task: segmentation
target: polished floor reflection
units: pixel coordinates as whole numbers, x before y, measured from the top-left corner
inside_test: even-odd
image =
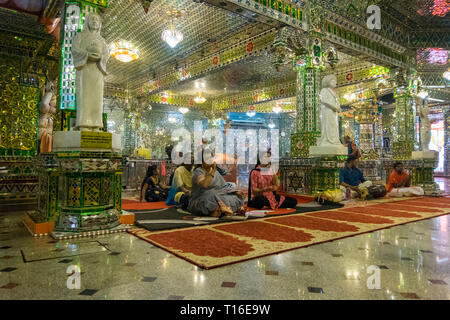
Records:
[[[365,234],[210,270],[202,270],[144,241],[125,233],[66,241],[56,241],[49,237],[32,238],[21,224],[22,213],[0,212],[0,299],[257,299],[450,299],[450,215],[443,216]],[[81,268],[81,288],[72,290],[67,288],[67,283],[73,275],[74,264]],[[443,180],[448,193],[449,180]]]

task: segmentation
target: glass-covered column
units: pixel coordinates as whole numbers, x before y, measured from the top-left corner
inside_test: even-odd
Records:
[[[377,107],[374,100],[361,101],[356,103],[355,120],[357,123],[359,128],[358,133],[358,142],[362,156],[362,160],[359,164],[359,169],[363,171],[364,176],[369,180],[374,181],[380,180],[382,176],[381,163],[379,160],[379,153],[375,150],[381,150],[377,147],[380,136],[380,132],[378,123],[379,117],[377,113]]]
[[[309,154],[309,147],[315,145],[317,139],[320,135],[318,112],[318,100],[317,95],[320,89],[320,72],[317,66],[311,63],[311,57],[302,57],[297,60],[296,73],[297,71],[297,104],[296,109],[297,113],[296,124],[296,131],[291,138],[291,157],[307,157]]]
[[[295,133],[291,137],[291,157],[308,157],[310,146],[316,145],[317,138],[320,136],[320,126],[318,109],[319,107],[318,94],[321,88],[321,70],[324,65],[323,59],[322,38],[320,33],[321,27],[321,17],[318,8],[313,8],[310,12],[308,19],[310,26],[305,53],[295,58],[294,67],[297,73],[297,94],[296,109],[297,113]]]
[[[359,125],[358,141],[362,155],[363,160],[373,160],[378,159],[378,155],[375,149],[375,145],[377,141],[376,132],[376,124],[378,120],[378,117],[376,108],[371,101],[361,101],[356,104],[355,120]]]
[[[415,113],[416,115],[415,101],[411,93],[411,88],[408,86],[401,86],[394,89],[394,96],[396,105],[395,110],[395,125],[393,149],[393,155],[395,160],[410,160],[414,149],[415,133]]]
[[[290,139],[293,131],[294,133],[295,131],[295,123],[293,122],[292,113],[287,112],[284,112],[280,113],[279,125],[280,131],[280,157],[285,158],[289,157],[290,153]]]

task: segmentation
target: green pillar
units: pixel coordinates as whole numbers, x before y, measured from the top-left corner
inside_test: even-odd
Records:
[[[323,66],[322,41],[321,35],[316,31],[310,31],[308,41],[308,50],[309,54],[302,56],[296,58],[294,65],[297,75],[297,98],[296,107],[297,111],[296,126],[296,131],[291,137],[291,156],[296,157],[308,157],[310,146],[316,145],[316,141],[320,134],[320,126],[318,109],[319,105],[318,94],[321,88],[321,70]]]
[[[395,118],[395,125],[394,136],[393,151],[394,159],[399,160],[410,160],[414,149],[415,133],[415,121],[414,121],[416,112],[414,99],[411,94],[408,88],[397,88],[394,93],[394,97],[396,101]]]

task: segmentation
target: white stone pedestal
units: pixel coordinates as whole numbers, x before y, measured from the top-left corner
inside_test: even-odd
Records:
[[[79,151],[102,152],[121,152],[121,138],[118,134],[103,132],[94,132],[74,131],[56,131],[53,136],[53,152],[70,151]]]
[[[436,159],[438,156],[438,152],[436,151],[413,151],[412,154],[412,159],[415,160],[432,159]]]
[[[314,157],[331,156],[344,156],[348,154],[348,150],[349,149],[344,146],[311,146],[309,150],[310,155]]]

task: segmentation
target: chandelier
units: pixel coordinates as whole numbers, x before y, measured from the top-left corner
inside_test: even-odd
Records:
[[[169,27],[165,30],[162,33],[162,34],[161,38],[172,48],[174,48],[177,44],[183,40],[183,35],[180,31],[176,30],[175,23],[174,25],[174,20],[180,18],[182,14],[181,10],[173,9],[168,9],[166,13],[170,20]]]
[[[183,40],[183,36],[181,32],[177,30],[176,30],[174,25],[170,25],[168,29],[164,30],[162,34],[162,40],[163,40],[172,48],[174,48],[177,44]]]
[[[110,48],[110,53],[112,57],[122,62],[126,63],[135,60],[139,58],[139,53],[135,46],[127,41],[122,40],[112,44]]]
[[[197,104],[201,104],[205,102],[206,100],[203,96],[202,98],[201,92],[199,92],[197,97],[194,98],[194,100]]]
[[[417,94],[418,97],[422,99],[426,99],[428,96],[428,92],[423,90],[421,91]]]
[[[450,81],[450,67],[448,70],[443,73],[443,77],[447,80]]]
[[[273,107],[272,111],[276,113],[280,113],[282,110],[282,109],[281,105],[278,105],[278,104],[274,107]]]

